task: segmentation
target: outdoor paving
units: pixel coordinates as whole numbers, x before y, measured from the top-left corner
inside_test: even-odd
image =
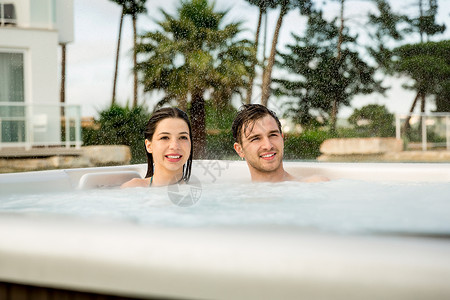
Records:
[[[46,147],[32,148],[28,150],[24,148],[11,148],[7,147],[9,148],[4,148],[0,149],[0,158],[14,158],[39,157],[62,156],[79,156],[83,154],[83,150],[79,147],[78,149],[73,147],[69,148],[63,147]]]

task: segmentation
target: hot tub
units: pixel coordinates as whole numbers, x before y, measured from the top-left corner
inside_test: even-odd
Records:
[[[192,299],[450,299],[450,255],[450,213],[450,164],[362,164],[286,162],[284,167],[295,176],[319,174],[329,177],[333,181],[309,184],[303,183],[251,184],[246,163],[241,161],[194,161],[192,181],[189,185],[150,189],[143,188],[120,190],[116,187],[127,179],[145,174],[145,165],[46,171],[0,175],[0,299],[16,299],[17,295],[38,294],[44,299],[54,299],[55,295],[85,299],[101,293],[104,297]]]

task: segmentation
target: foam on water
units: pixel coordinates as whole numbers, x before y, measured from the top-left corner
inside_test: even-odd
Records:
[[[169,187],[152,188],[79,190],[68,193],[51,193],[28,195],[11,194],[0,201],[0,212],[67,215],[78,217],[115,219],[147,225],[167,227],[246,226],[268,227],[273,226],[281,226],[346,233],[389,232],[393,233],[450,234],[450,185],[445,183],[393,183],[367,182],[351,180],[337,180],[328,182],[311,184],[307,183],[287,182],[272,184],[267,183],[245,184],[202,184],[198,190],[201,194],[198,203],[189,207],[181,207],[173,204],[169,198]],[[190,185],[180,186],[179,194],[189,193]]]

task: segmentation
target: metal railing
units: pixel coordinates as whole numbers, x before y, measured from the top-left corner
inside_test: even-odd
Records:
[[[55,103],[38,103],[8,102],[0,102],[0,149],[3,147],[25,147],[25,149],[30,149],[37,146],[60,146],[80,148],[82,143],[81,138],[81,107],[78,105],[74,105]]]
[[[450,113],[414,113],[410,114],[396,114],[396,138],[406,140],[408,144],[420,144],[422,151],[426,151],[430,148],[445,148],[450,151]],[[409,117],[408,126],[404,124]],[[429,135],[433,135],[432,139]],[[405,132],[406,126],[408,128]]]

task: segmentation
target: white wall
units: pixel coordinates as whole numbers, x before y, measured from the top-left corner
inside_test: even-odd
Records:
[[[2,0],[1,2],[5,4],[13,4],[15,8],[15,10],[17,21],[17,26],[25,26],[25,27],[29,26],[30,22],[30,4],[29,0]]]
[[[17,20],[17,27],[29,28],[52,29],[58,30],[59,43],[68,43],[74,41],[74,9],[73,0],[1,0],[0,2],[14,4]],[[56,20],[54,20],[54,16],[56,16]]]
[[[4,51],[24,51],[24,71],[25,103],[52,103],[59,104],[58,67],[57,53],[58,45],[58,38],[57,31],[53,30],[41,30],[25,29],[18,27],[3,27],[0,31],[0,48]],[[42,134],[37,133],[34,140],[45,142],[60,142],[60,114],[59,109],[52,109],[46,133]]]
[[[59,41],[61,43],[68,43],[74,41],[74,11],[73,0],[66,0],[62,1],[56,1],[56,27],[58,31]]]

